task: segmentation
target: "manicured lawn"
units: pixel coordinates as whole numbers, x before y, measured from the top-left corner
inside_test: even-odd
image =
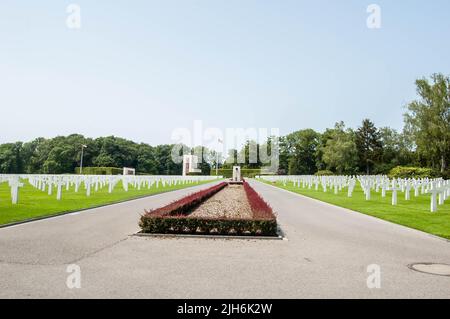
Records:
[[[318,191],[315,190],[313,185],[312,189],[294,187],[292,183],[287,183],[285,187],[281,182],[273,183],[267,183],[290,191],[316,199],[338,206],[346,208],[392,222],[430,233],[445,238],[450,239],[450,199],[446,201],[444,205],[438,207],[438,213],[430,213],[430,195],[425,194],[418,197],[414,197],[414,191],[411,191],[411,200],[407,202],[404,198],[404,193],[398,191],[398,206],[391,206],[391,192],[387,192],[385,198],[381,198],[381,188],[379,192],[371,191],[371,201],[366,201],[362,188],[358,185],[354,190],[352,198],[347,198],[347,188],[343,189],[335,196],[333,189],[329,189],[325,194],[320,186]]]
[[[75,194],[74,187],[66,191],[64,186],[62,193],[62,198],[60,201],[56,200],[56,189],[53,190],[53,194],[49,196],[47,193],[36,189],[23,180],[25,186],[19,189],[19,202],[16,206],[11,204],[10,188],[7,183],[0,183],[0,225],[26,220],[32,218],[47,216],[65,212],[80,210],[101,205],[110,204],[121,201],[164,192],[176,190],[202,184],[210,183],[208,182],[202,182],[190,184],[182,184],[164,187],[160,184],[159,189],[154,186],[150,189],[143,187],[139,191],[130,184],[128,192],[124,192],[121,182],[118,183],[111,194],[108,193],[108,186],[106,186],[96,192],[92,189],[90,197],[87,197],[84,187],[80,187],[79,192]]]

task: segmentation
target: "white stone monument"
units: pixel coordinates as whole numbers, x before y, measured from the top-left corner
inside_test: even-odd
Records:
[[[233,170],[232,181],[235,182],[241,182],[241,170],[240,166],[233,166]]]
[[[135,169],[133,168],[124,167],[123,170],[123,175],[135,175]]]
[[[198,162],[198,156],[194,155],[183,155],[183,168],[182,175],[185,176],[186,176],[191,173],[201,173],[201,170],[197,168]]]

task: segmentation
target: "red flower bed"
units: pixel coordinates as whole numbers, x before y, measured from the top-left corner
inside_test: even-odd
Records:
[[[164,234],[168,233],[177,234],[197,234],[202,233],[220,235],[238,235],[245,236],[249,235],[258,236],[277,236],[277,224],[275,215],[270,207],[253,189],[247,182],[244,182],[244,187],[253,215],[252,219],[203,218],[193,218],[188,215],[193,209],[228,185],[224,182],[217,185],[185,197],[166,206],[147,212],[141,217],[140,224],[143,233],[155,233]]]
[[[215,194],[226,186],[227,186],[227,183],[223,182],[219,184],[193,194],[187,196],[183,198],[158,209],[149,211],[146,211],[145,215],[149,217],[160,217],[169,216],[184,215],[188,213],[192,208],[198,205]]]
[[[271,207],[267,204],[253,188],[245,181],[244,181],[243,185],[253,214],[253,219],[274,219],[276,218]]]

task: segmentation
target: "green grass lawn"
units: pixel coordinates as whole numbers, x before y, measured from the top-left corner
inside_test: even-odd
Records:
[[[365,196],[362,189],[359,185],[355,187],[352,198],[347,198],[347,188],[343,189],[336,196],[331,188],[325,193],[320,186],[317,192],[313,185],[312,189],[294,187],[292,183],[287,183],[285,187],[281,182],[273,183],[266,182],[266,183],[309,197],[316,199],[338,206],[346,208],[392,222],[430,233],[445,238],[450,239],[450,200],[447,200],[445,204],[438,207],[438,213],[430,213],[430,195],[425,194],[418,197],[414,197],[414,190],[411,191],[411,200],[407,202],[404,198],[404,193],[398,191],[398,206],[391,206],[391,192],[386,192],[386,197],[382,198],[380,189],[379,194],[372,190],[370,202],[365,200]]]
[[[56,200],[56,188],[53,189],[53,194],[49,196],[47,193],[36,189],[25,181],[23,181],[25,185],[19,191],[19,202],[16,206],[11,204],[11,200],[10,189],[7,183],[0,183],[0,225],[26,220],[32,218],[42,217],[67,212],[75,211],[102,205],[108,204],[159,193],[181,189],[202,184],[210,183],[210,181],[188,184],[182,184],[164,187],[160,184],[159,188],[152,186],[150,190],[143,186],[139,191],[130,184],[128,192],[124,192],[121,182],[118,183],[111,194],[108,193],[108,185],[97,191],[96,193],[92,187],[90,197],[86,197],[86,191],[82,185],[76,194],[73,187],[66,191],[64,186],[63,188],[61,201]]]

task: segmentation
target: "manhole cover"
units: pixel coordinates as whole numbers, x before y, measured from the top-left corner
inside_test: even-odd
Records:
[[[416,271],[435,275],[446,276],[450,276],[450,265],[445,264],[429,263],[415,263],[417,264],[413,264],[409,265],[409,268]]]

